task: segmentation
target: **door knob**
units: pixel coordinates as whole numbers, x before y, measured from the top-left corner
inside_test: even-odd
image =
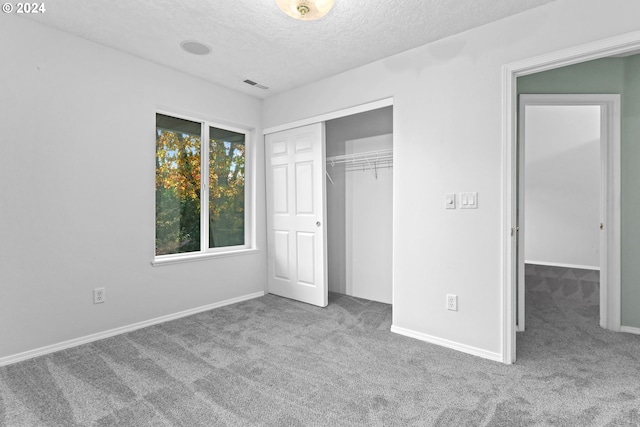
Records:
[[[320,227],[321,226],[321,222],[319,221],[317,221],[316,224],[317,227]]]

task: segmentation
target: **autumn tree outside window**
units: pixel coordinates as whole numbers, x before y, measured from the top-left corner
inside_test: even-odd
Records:
[[[245,165],[247,132],[229,130],[210,123],[194,121],[158,113],[156,117],[156,224],[155,253],[157,257],[213,252],[219,251],[223,248],[245,248],[247,237],[245,207]]]

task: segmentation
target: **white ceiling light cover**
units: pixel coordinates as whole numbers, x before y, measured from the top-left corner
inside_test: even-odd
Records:
[[[334,4],[334,0],[275,0],[281,10],[286,14],[296,19],[303,20],[314,20],[322,18],[324,16],[330,11]]]

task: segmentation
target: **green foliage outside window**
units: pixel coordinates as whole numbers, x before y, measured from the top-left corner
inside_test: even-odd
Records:
[[[176,254],[201,251],[201,168],[201,124],[185,120],[157,114],[156,129],[156,255]],[[245,231],[244,217],[245,187],[245,134],[210,127],[208,193],[209,205],[207,210],[210,248],[244,245]]]

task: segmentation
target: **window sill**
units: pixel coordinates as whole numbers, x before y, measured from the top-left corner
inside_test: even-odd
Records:
[[[254,254],[259,252],[259,249],[251,248],[245,248],[243,249],[233,250],[222,252],[206,253],[188,254],[190,255],[171,256],[159,258],[155,258],[151,263],[153,267],[188,262],[199,261],[208,259],[234,256],[238,256]]]

